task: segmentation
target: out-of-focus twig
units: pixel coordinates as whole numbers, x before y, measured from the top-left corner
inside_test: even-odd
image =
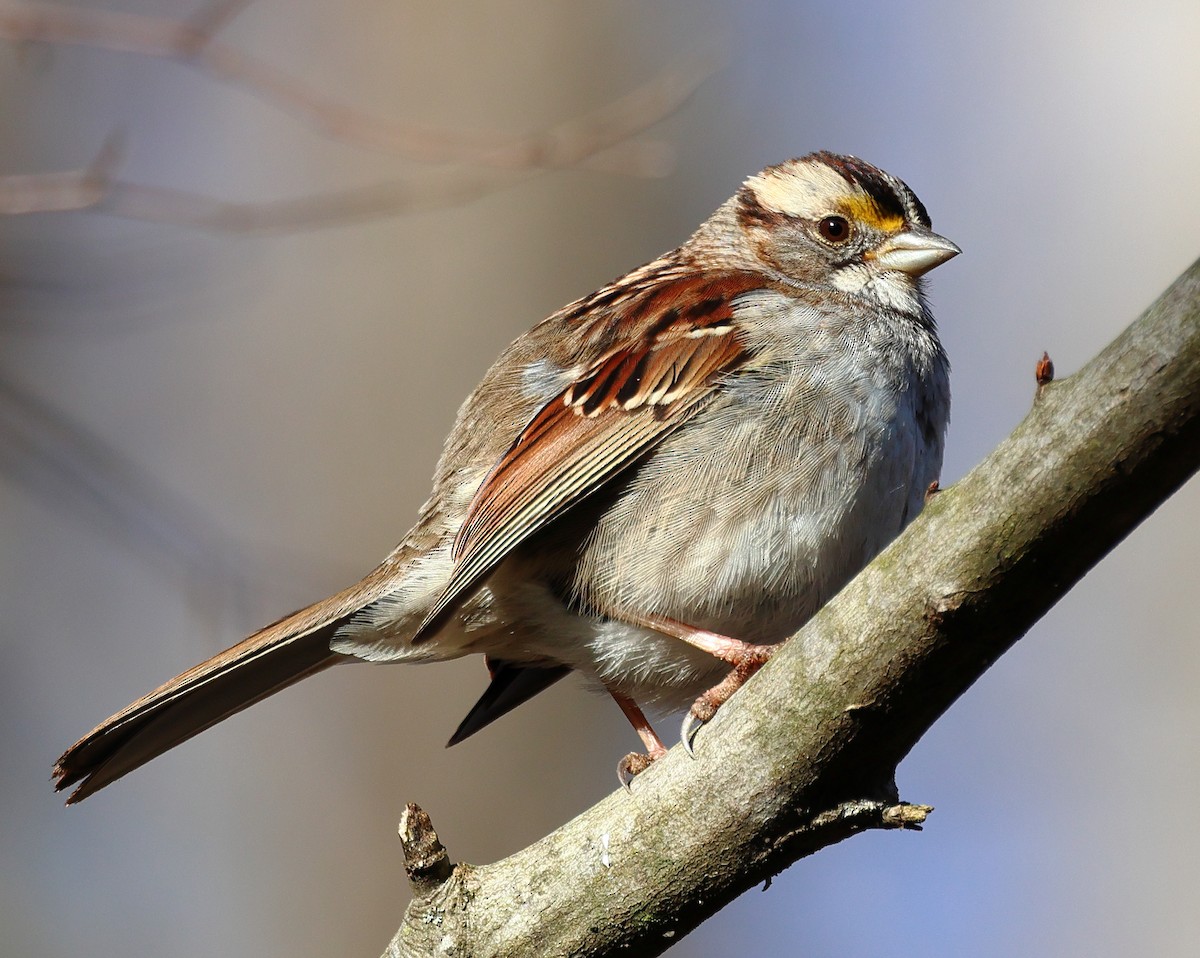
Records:
[[[210,621],[214,632],[241,633],[267,614],[277,614],[304,596],[305,591],[318,592],[358,571],[323,554],[302,554],[276,545],[264,566],[241,539],[225,531],[220,522],[79,420],[5,376],[0,376],[0,476],[48,503],[56,512],[73,515],[110,536],[160,574],[183,586],[195,611]]]
[[[110,176],[116,157],[114,151],[115,138],[110,138],[98,157],[86,168],[78,171],[0,176],[0,216],[30,213],[99,210],[113,216],[218,232],[261,234],[324,227],[459,204],[496,191],[528,177],[533,173],[491,171],[470,176],[445,174],[390,181],[359,188],[304,195],[297,198],[263,202],[232,202],[183,190],[127,182]]]
[[[368,186],[264,202],[232,202],[183,190],[125,181],[116,176],[120,157],[119,140],[113,136],[85,170],[0,176],[0,214],[100,210],[111,215],[222,232],[260,233],[319,227],[458,204],[501,189],[541,171],[581,166],[631,175],[663,175],[671,163],[670,150],[664,143],[634,140],[637,135],[678,109],[717,66],[717,54],[696,52],[672,64],[647,83],[595,110],[527,137],[475,132],[455,132],[407,124],[370,114],[325,96],[301,79],[236,50],[215,37],[251,0],[214,0],[187,21],[31,2],[0,4],[0,37],[15,41],[82,45],[172,60],[194,66],[218,80],[237,84],[340,142],[383,151],[409,161],[455,165],[443,173],[413,175]]]
[[[233,613],[239,621],[248,617],[244,608],[252,591],[244,551],[232,540],[218,532],[212,520],[82,424],[5,377],[0,378],[0,473],[51,503],[57,511],[72,512],[117,535],[132,552],[150,560],[157,570],[173,572],[206,597],[209,608]]]
[[[717,67],[715,53],[695,52],[666,68],[648,83],[597,110],[527,137],[474,131],[453,131],[400,122],[371,114],[323,94],[298,77],[243,53],[214,36],[245,4],[246,0],[226,0],[207,6],[198,17],[184,23],[157,17],[32,2],[0,5],[0,36],[14,41],[82,45],[172,60],[192,65],[216,79],[237,85],[299,118],[328,137],[353,145],[380,150],[409,160],[426,163],[461,163],[510,171],[581,166],[629,175],[650,176],[663,174],[665,146],[660,143],[640,143],[629,139],[676,110]]]
[[[188,24],[191,28],[197,42],[191,52],[195,53],[210,43],[213,37],[219,32],[235,17],[254,0],[212,0],[191,18]]]
[[[115,171],[122,155],[122,136],[113,133],[105,142],[100,151],[88,167],[82,170],[53,173],[0,175],[0,214],[16,214],[81,210],[93,208],[102,203],[113,188]]]

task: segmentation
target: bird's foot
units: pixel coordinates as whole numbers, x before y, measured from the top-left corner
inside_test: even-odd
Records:
[[[657,748],[644,753],[631,753],[627,755],[618,763],[617,770],[618,780],[626,791],[630,791],[632,779],[641,773],[654,762],[666,754],[666,748],[660,744]]]
[[[681,730],[681,741],[688,754],[694,757],[693,740],[700,728],[714,717],[717,711],[745,682],[763,666],[775,652],[777,647],[772,645],[753,645],[746,643],[737,643],[738,648],[732,647],[733,640],[725,640],[731,644],[723,648],[720,657],[734,665],[730,673],[719,683],[701,694],[693,704],[683,722]]]

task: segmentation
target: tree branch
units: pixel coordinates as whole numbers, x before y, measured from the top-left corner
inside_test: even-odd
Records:
[[[410,809],[402,830],[415,896],[385,955],[657,955],[742,892],[807,855],[868,828],[919,826],[930,809],[898,803],[893,770],[934,721],[1093,565],[1200,467],[1200,265],[1198,261],[1133,325],[1074,377],[1053,383],[1048,358],[1038,363],[1036,401],[1025,421],[961,483],[936,495],[924,513],[901,537],[807,624],[698,736],[694,761],[677,748],[634,781],[542,840],[493,866],[450,865],[424,813]]]

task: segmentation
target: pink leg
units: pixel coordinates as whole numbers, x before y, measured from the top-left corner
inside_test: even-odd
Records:
[[[642,771],[654,761],[666,754],[667,749],[652,727],[641,709],[631,698],[610,689],[610,693],[641,739],[646,750],[646,754],[632,753],[624,757],[618,765],[618,778],[624,788],[628,789],[631,779]]]
[[[676,638],[704,651],[733,666],[732,671],[721,682],[702,693],[693,705],[683,723],[682,740],[686,750],[692,754],[692,740],[699,727],[711,719],[719,708],[771,657],[777,647],[773,645],[756,645],[705,630],[693,628],[670,618],[654,616],[621,616],[635,623]]]

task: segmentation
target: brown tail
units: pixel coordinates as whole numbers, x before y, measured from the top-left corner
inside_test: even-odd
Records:
[[[74,804],[178,744],[269,695],[346,657],[330,651],[329,641],[334,631],[348,618],[353,606],[331,621],[328,614],[331,599],[288,616],[220,654],[178,676],[99,725],[63,754],[54,767],[57,791],[79,783],[66,804]]]

